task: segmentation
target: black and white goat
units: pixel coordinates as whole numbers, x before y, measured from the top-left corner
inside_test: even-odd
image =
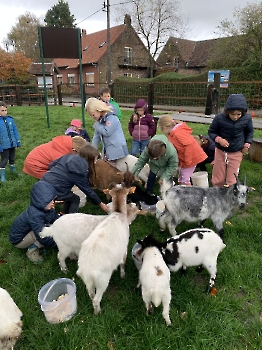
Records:
[[[144,250],[148,247],[157,247],[161,253],[165,262],[171,271],[176,272],[182,267],[184,270],[188,267],[193,266],[204,266],[210,274],[210,278],[208,287],[208,291],[211,291],[215,282],[217,271],[217,259],[219,254],[226,246],[219,235],[210,229],[202,228],[197,228],[186,231],[169,239],[165,242],[161,242],[154,238],[152,233],[144,238],[143,240],[138,240],[138,242]]]
[[[223,223],[227,217],[231,215],[233,208],[237,205],[241,208],[245,207],[247,193],[252,189],[247,186],[246,181],[241,185],[237,177],[237,183],[228,187],[221,188],[213,187],[206,188],[194,186],[175,186],[171,188],[169,183],[165,181],[161,187],[161,192],[163,200],[165,204],[165,210],[160,216],[159,221],[160,229],[164,230],[167,223],[170,233],[172,236],[176,234],[176,226],[184,220],[190,222],[200,222],[201,226],[207,218],[211,219],[221,238],[223,238],[224,231],[223,228]]]
[[[87,239],[82,244],[79,255],[77,275],[81,277],[86,286],[88,292],[93,304],[94,314],[97,314],[101,312],[100,302],[105,291],[109,283],[113,271],[120,265],[120,275],[123,279],[125,275],[125,264],[129,239],[129,223],[127,213],[127,206],[126,202],[128,193],[133,191],[133,188],[128,188],[123,185],[115,185],[108,191],[112,198],[112,213],[95,228]]]

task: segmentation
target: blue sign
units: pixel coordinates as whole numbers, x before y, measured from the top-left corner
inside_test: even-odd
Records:
[[[214,83],[214,74],[216,73],[220,73],[220,88],[228,88],[229,79],[230,75],[230,70],[212,70],[208,72],[208,83],[210,83],[210,84]]]

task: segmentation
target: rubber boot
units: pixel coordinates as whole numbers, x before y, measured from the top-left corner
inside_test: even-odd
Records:
[[[44,261],[43,257],[39,254],[39,248],[34,244],[27,249],[26,255],[31,262],[36,263],[40,263]]]
[[[10,171],[16,174],[17,174],[16,166],[14,165],[9,165],[9,167]]]
[[[1,182],[6,182],[5,172],[6,172],[5,168],[0,168],[1,180]]]

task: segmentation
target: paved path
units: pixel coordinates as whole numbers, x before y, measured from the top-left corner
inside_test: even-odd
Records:
[[[160,117],[162,113],[168,113],[173,116],[174,119],[176,119],[187,122],[206,124],[211,124],[211,123],[215,115],[209,116],[204,114],[203,107],[189,107],[187,106],[179,108],[181,107],[165,106],[159,105],[154,107],[154,112],[161,113],[155,117],[156,118]],[[262,118],[261,111],[256,110],[255,113],[258,117],[252,118],[254,128],[257,129],[262,130]],[[119,103],[120,107],[124,109],[133,109],[133,104],[123,104]]]

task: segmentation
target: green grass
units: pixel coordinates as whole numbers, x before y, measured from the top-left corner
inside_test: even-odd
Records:
[[[40,288],[52,279],[65,277],[60,271],[54,249],[46,249],[43,264],[34,266],[25,256],[25,250],[16,249],[8,242],[8,233],[13,220],[28,206],[31,187],[36,180],[22,173],[23,161],[30,150],[36,146],[48,141],[54,136],[63,134],[72,118],[81,118],[81,109],[76,107],[49,107],[50,128],[47,128],[45,107],[9,107],[9,113],[14,116],[21,138],[22,148],[17,150],[17,168],[22,175],[18,177],[7,172],[7,182],[0,185],[0,259],[7,263],[0,263],[0,286],[8,290],[23,313],[23,333],[15,348],[21,350],[51,350],[55,349],[72,350],[76,349],[93,350],[107,349],[126,350],[158,350],[175,349],[206,350],[261,349],[262,288],[261,275],[262,257],[261,238],[261,209],[262,205],[261,192],[261,164],[251,162],[245,157],[241,165],[240,180],[246,173],[248,185],[255,187],[256,191],[248,194],[248,204],[244,210],[237,209],[230,221],[231,225],[224,224],[226,247],[218,258],[217,297],[204,294],[209,278],[207,271],[197,273],[194,268],[189,268],[184,276],[179,272],[171,274],[172,301],[170,315],[173,324],[170,328],[166,327],[162,315],[162,307],[156,308],[151,316],[146,316],[145,306],[142,300],[141,291],[133,292],[138,278],[138,273],[132,260],[130,252],[137,239],[143,237],[154,229],[156,237],[163,240],[170,236],[168,232],[160,233],[158,223],[153,215],[140,216],[132,223],[125,279],[120,279],[119,271],[114,272],[107,290],[102,299],[102,315],[94,316],[91,302],[81,279],[76,276],[77,265],[76,261],[67,261],[70,270],[66,277],[74,279],[77,287],[77,297],[78,307],[77,314],[68,322],[55,325],[47,323],[38,303],[37,298]],[[130,149],[131,140],[126,127],[133,111],[123,111],[122,124]],[[209,125],[187,123],[193,128],[195,134],[206,134]],[[87,213],[103,214],[99,207],[89,204],[80,210]],[[178,227],[179,234],[189,228],[195,227],[195,224],[181,223]],[[86,115],[86,130],[93,137],[92,120]],[[212,222],[207,220],[205,227],[213,228]],[[255,131],[255,137],[262,137],[262,131]]]

